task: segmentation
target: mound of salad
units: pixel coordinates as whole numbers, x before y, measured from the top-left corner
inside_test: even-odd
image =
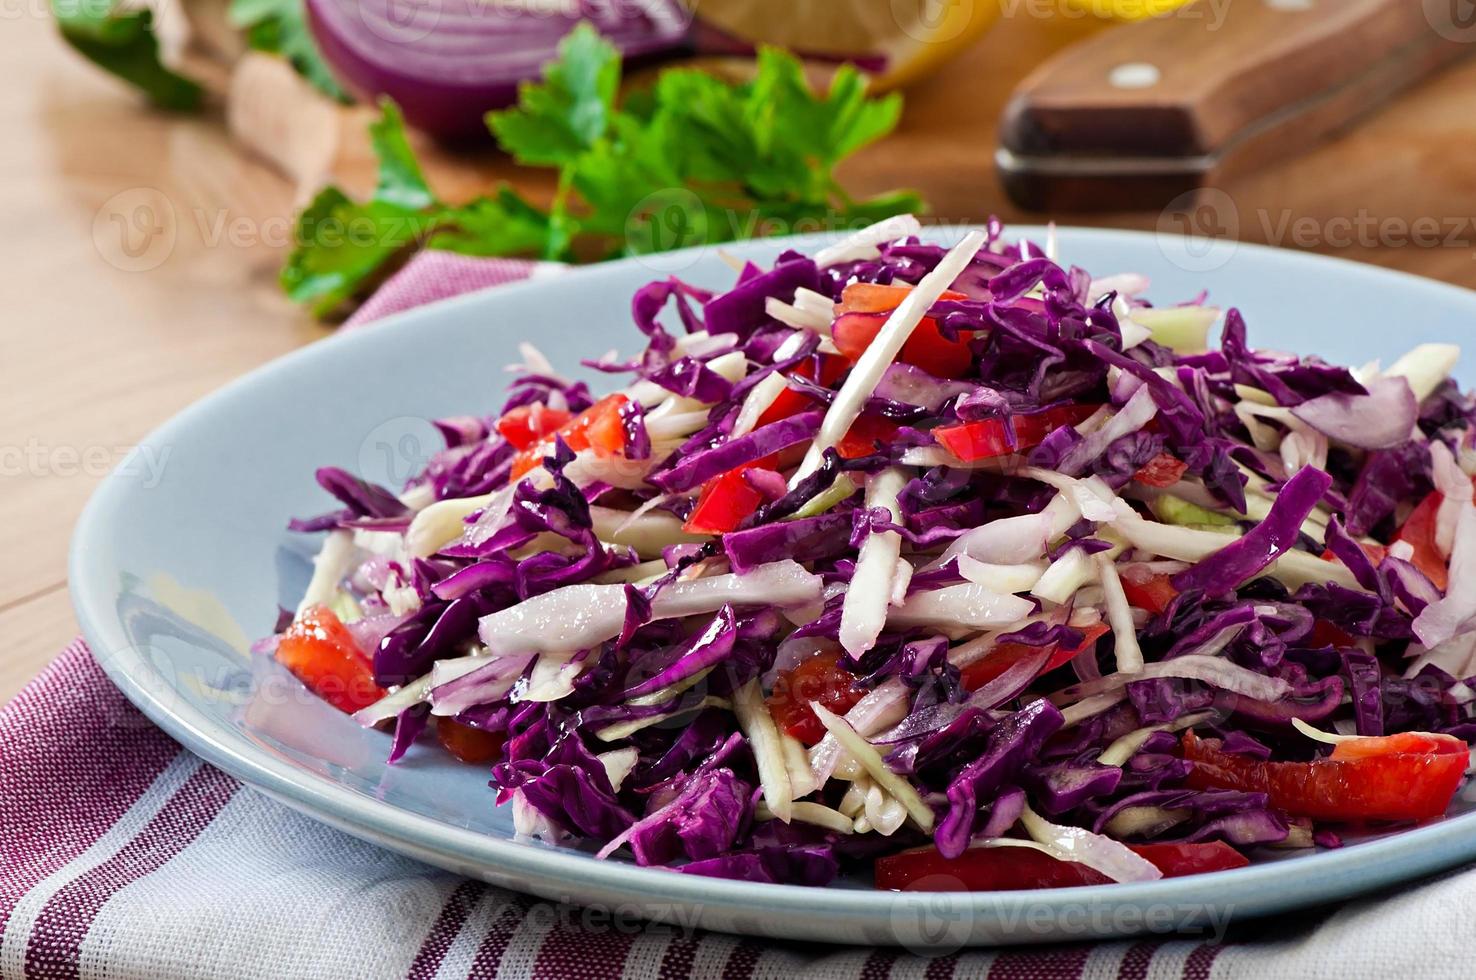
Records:
[[[769,269],[742,263],[733,288],[717,294],[671,278],[640,289],[630,310],[647,346],[631,361],[610,354],[585,364],[628,383],[604,397],[560,375],[532,348],[499,413],[439,420],[447,445],[398,493],[326,467],[316,479],[342,506],[292,527],[325,535],[302,605],[264,645],[309,687],[366,726],[392,728],[392,763],[425,734],[463,761],[482,767],[520,834],[683,873],[812,886],[871,872],[879,889],[991,890],[1139,881],[1243,866],[1257,849],[1337,847],[1347,835],[1386,831],[1443,816],[1464,779],[1476,726],[1475,401],[1450,379],[1457,348],[1425,344],[1392,364],[1350,368],[1249,346],[1244,318],[1205,301],[1153,307],[1137,274],[1101,278],[1057,261],[1053,242],[1008,244],[996,222],[949,248],[924,243],[911,217],[889,219],[808,256],[786,251]]]

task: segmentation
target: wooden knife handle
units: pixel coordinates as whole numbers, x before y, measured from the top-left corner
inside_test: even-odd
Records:
[[[999,165],[1007,190],[1022,206],[1045,209],[1096,210],[1159,206],[1179,193],[1304,150],[1476,46],[1456,31],[1442,31],[1425,0],[1198,0],[1173,14],[1105,31],[1041,64],[1017,89],[1001,122]]]

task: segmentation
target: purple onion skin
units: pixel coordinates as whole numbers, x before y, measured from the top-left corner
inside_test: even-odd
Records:
[[[485,113],[516,104],[518,83],[540,79],[542,66],[556,57],[556,46],[579,19],[514,11],[510,7],[485,4],[472,0],[306,0],[306,18],[318,48],[339,82],[357,99],[372,105],[381,95],[394,99],[411,125],[445,142],[490,142]],[[595,22],[596,28],[630,60],[685,50],[690,19],[674,15],[668,23],[655,24],[633,16],[618,24]],[[476,44],[477,36],[485,37],[485,45]]]

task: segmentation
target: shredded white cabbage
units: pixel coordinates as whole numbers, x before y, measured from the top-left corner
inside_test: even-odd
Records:
[[[793,803],[791,820],[811,824],[846,835],[855,833],[854,820],[837,810],[819,803],[801,801]],[[755,819],[763,821],[777,818],[764,802],[760,801],[755,810]]]
[[[536,652],[589,649],[618,635],[624,622],[626,599],[622,585],[577,584],[558,588],[482,618],[478,632],[490,650]],[[724,604],[792,606],[816,600],[821,592],[822,580],[790,559],[763,565],[743,575],[730,574],[689,581],[678,581],[662,589],[652,601],[652,616],[655,621],[714,612]]]
[[[985,242],[984,234],[975,230],[964,237],[914,289],[910,291],[880,329],[844,382],[830,405],[804,460],[789,483],[792,489],[819,467],[825,451],[836,446],[853,424],[884,373],[927,312],[969,264]]]
[[[973,583],[914,593],[899,607],[892,607],[887,616],[887,622],[893,626],[906,628],[922,626],[966,627],[975,630],[1017,623],[1032,613],[1035,607],[1031,601],[1018,596],[997,593]]]
[[[712,707],[728,710],[732,708],[731,702],[723,698],[708,696],[700,702],[669,713],[640,718],[612,724],[596,731],[595,735],[603,741],[611,742],[618,741],[646,728]]]
[[[1218,320],[1222,311],[1216,308],[1201,306],[1180,306],[1178,307],[1142,308],[1134,309],[1131,315],[1134,322],[1149,330],[1154,341],[1179,353],[1190,354],[1204,352],[1208,347],[1208,332]]]
[[[762,415],[788,387],[785,377],[776,371],[762,378],[748,393],[733,426],[732,437],[737,438],[751,432]]]
[[[1110,744],[1098,757],[1097,761],[1104,765],[1121,766],[1127,763],[1149,739],[1153,734],[1163,731],[1180,731],[1213,717],[1213,712],[1202,712],[1184,716],[1171,723],[1145,727],[1123,735]]]
[[[789,770],[779,732],[766,706],[761,688],[756,680],[750,680],[734,694],[733,705],[739,726],[748,740],[758,771],[765,803],[776,818],[786,823],[792,819],[794,796]]]
[[[405,536],[405,546],[412,557],[428,558],[447,545],[460,538],[466,530],[466,518],[480,510],[495,510],[494,504],[511,501],[513,488],[509,487],[476,497],[444,499],[431,504],[415,515]]]
[[[1144,668],[1144,658],[1137,640],[1136,625],[1113,559],[1109,558],[1104,552],[1093,557],[1099,581],[1104,593],[1107,617],[1113,633],[1115,653],[1118,671],[1125,674],[1137,673]]]
[[[1384,373],[1384,377],[1404,377],[1409,384],[1417,401],[1424,401],[1450,374],[1460,359],[1460,347],[1450,344],[1423,344],[1414,348],[1401,357]]]
[[[1062,860],[1078,863],[1091,868],[1117,882],[1151,881],[1162,878],[1163,874],[1157,867],[1122,843],[1080,828],[1054,824],[1039,816],[1027,805],[1020,816],[1021,823],[1032,839],[1049,848]]]
[[[1031,594],[1046,601],[1061,604],[1067,603],[1087,584],[1097,580],[1098,574],[1092,557],[1083,548],[1070,548],[1049,566],[1032,589]],[[1122,545],[1114,545],[1110,550],[1098,553],[1116,559],[1124,550]]]
[[[1292,689],[1290,683],[1281,678],[1260,674],[1221,658],[1190,655],[1184,655],[1168,660],[1144,664],[1137,672],[1109,674],[1098,680],[1069,687],[1052,698],[1060,703],[1070,703],[1082,698],[1119,689],[1134,681],[1162,677],[1178,677],[1192,679],[1259,701],[1273,702],[1289,695]]]
[[[843,749],[849,752],[878,785],[900,802],[917,825],[926,833],[932,830],[935,818],[932,811],[909,783],[890,769],[875,748],[846,722],[816,701],[811,706],[818,718]]]
[[[880,255],[880,246],[920,232],[922,227],[915,216],[907,214],[892,216],[853,233],[840,241],[821,249],[814,255],[814,261],[821,269],[846,262],[873,259]]]
[[[635,746],[609,751],[596,756],[604,768],[613,789],[618,793],[624,781],[639,760],[639,751]]]
[[[956,560],[959,574],[972,583],[995,593],[1008,594],[1029,592],[1037,586],[1046,570],[1044,562],[1034,562],[1011,565],[1005,565],[981,562],[966,555],[959,555]]]
[[[901,551],[901,535],[894,531],[874,531],[866,536],[859,549],[853,574],[844,598],[838,636],[841,645],[857,659],[872,647],[885,626]],[[899,521],[898,495],[909,479],[901,469],[892,467],[875,474],[868,480],[866,491],[866,507],[884,510],[894,522]]]
[[[340,593],[340,584],[352,571],[357,556],[353,536],[348,530],[338,529],[328,533],[318,554],[314,559],[312,576],[296,611],[296,615],[300,616],[308,609],[317,605],[331,606]]]

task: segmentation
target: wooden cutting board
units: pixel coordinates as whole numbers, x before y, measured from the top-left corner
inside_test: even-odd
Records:
[[[1196,12],[1126,28],[1079,15],[1031,16],[1038,5],[1020,5],[971,51],[907,93],[908,111],[899,132],[850,163],[842,176],[861,194],[909,185],[921,190],[941,222],[979,221],[994,213],[1010,221],[1039,221],[1185,230],[1184,208],[1166,216],[1155,203],[1115,212],[1094,206],[1072,209],[1072,194],[1034,195],[1051,213],[1021,209],[1005,196],[994,164],[999,143],[1024,116],[1060,125],[1100,113],[1163,113],[1163,99],[1176,104],[1213,149],[1213,125],[1270,113],[1278,105],[1324,100],[1315,75],[1319,58],[1384,64],[1406,74],[1429,71],[1431,59],[1449,68],[1393,97],[1387,70],[1353,92],[1336,125],[1319,109],[1319,124],[1290,124],[1227,167],[1184,185],[1207,187],[1210,211],[1198,210],[1206,232],[1360,258],[1400,267],[1438,269],[1445,278],[1476,284],[1476,170],[1463,164],[1476,139],[1476,61],[1461,49],[1476,49],[1476,27],[1425,30],[1425,17],[1405,11],[1405,6],[1439,8],[1441,0],[1340,0],[1339,16],[1378,41],[1354,32],[1322,29],[1302,1],[1263,0],[1266,9],[1221,11],[1204,1]],[[364,132],[373,110],[332,104],[275,59],[233,50],[234,40],[218,28],[221,0],[206,0],[199,24],[230,128],[244,149],[266,158],[291,181],[301,201],[330,179],[356,194],[373,187],[375,163]],[[414,139],[434,187],[448,200],[466,199],[505,179],[537,200],[553,193],[548,175],[515,167],[493,149],[452,152],[418,136]],[[1184,36],[1187,23],[1199,46],[1174,93],[1091,92],[1080,74],[1129,57],[1146,42],[1171,75],[1177,62],[1158,42]],[[1419,38],[1439,40],[1438,57],[1392,36],[1418,20]],[[1246,42],[1282,20],[1296,22],[1262,52]],[[1225,22],[1218,31],[1194,18],[1218,16]],[[1121,140],[1128,148],[1145,146],[1141,136]],[[1365,75],[1352,67],[1343,73],[1356,82]],[[1291,49],[1312,43],[1314,56]]]

